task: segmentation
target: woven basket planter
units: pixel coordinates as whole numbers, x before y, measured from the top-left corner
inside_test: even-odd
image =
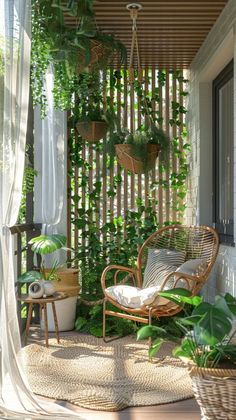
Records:
[[[108,124],[104,121],[81,121],[76,124],[76,126],[77,130],[84,140],[86,140],[92,143],[94,143],[98,141],[103,138],[106,134],[108,129]]]
[[[132,144],[118,144],[115,146],[118,163],[122,166],[127,170],[129,170],[137,174],[141,174],[145,172],[154,168],[160,150],[160,146],[153,144],[149,143],[147,146],[147,162],[142,161],[142,156],[138,156],[136,155]]]
[[[216,369],[192,367],[188,369],[192,380],[193,392],[201,410],[201,415],[203,420],[227,420],[236,419],[236,369]]]
[[[90,39],[90,52],[91,56],[89,64],[87,66],[86,63],[85,55],[81,52],[79,52],[78,67],[78,73],[83,72],[86,67],[90,70],[92,70],[95,68],[102,68],[109,59],[112,53],[112,48],[95,39]]]

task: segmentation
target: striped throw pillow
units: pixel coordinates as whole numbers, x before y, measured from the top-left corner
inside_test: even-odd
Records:
[[[158,286],[160,287],[168,274],[175,271],[182,264],[183,264],[186,257],[186,252],[166,249],[158,249],[148,248],[148,257],[146,267],[144,273],[143,288],[154,286]],[[173,287],[174,281],[174,276],[166,285],[165,289],[167,288],[169,289]]]

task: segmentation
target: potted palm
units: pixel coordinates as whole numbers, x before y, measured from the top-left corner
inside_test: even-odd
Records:
[[[176,318],[175,322],[183,331],[184,337],[178,347],[173,350],[173,355],[179,357],[188,363],[188,370],[192,380],[194,394],[201,410],[202,418],[207,420],[233,418],[235,417],[236,407],[235,393],[236,391],[236,349],[234,319],[236,312],[236,299],[228,293],[223,296],[217,296],[214,303],[204,302],[202,297],[197,296],[192,297],[189,291],[182,289],[174,289],[160,293],[160,295],[168,299],[185,308],[185,303],[190,304],[193,308],[192,313],[182,318]],[[145,326],[138,331],[138,339],[143,339],[151,336],[154,340],[149,350],[149,356],[153,357],[158,351],[164,341],[173,341],[174,337],[170,337],[165,329],[154,326]]]

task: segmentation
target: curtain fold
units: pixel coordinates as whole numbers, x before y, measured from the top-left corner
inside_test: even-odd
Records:
[[[64,198],[65,154],[65,141],[67,129],[66,120],[66,113],[60,110],[54,108],[53,94],[52,93],[54,77],[52,65],[50,66],[45,77],[45,95],[47,99],[47,116],[43,119],[40,118],[40,110],[38,106],[35,110],[35,143],[41,143],[41,219],[43,226],[42,231],[47,234],[58,233],[58,224],[60,223],[64,204]]]
[[[76,414],[52,403],[42,401],[31,393],[22,366],[23,353],[21,347],[17,316],[17,308],[15,296],[14,271],[12,249],[12,236],[9,228],[16,223],[20,205],[24,166],[29,94],[30,64],[30,31],[31,17],[30,0],[0,0],[0,68],[4,68],[0,75],[0,326],[0,418],[4,418],[1,412],[12,417],[29,418],[38,417],[67,418]]]

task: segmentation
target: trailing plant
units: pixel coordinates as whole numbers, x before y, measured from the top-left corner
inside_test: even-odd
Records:
[[[74,2],[70,3],[70,10],[77,14],[79,26],[72,28],[66,26],[64,18],[64,7],[62,3],[57,1],[51,2],[44,0],[34,0],[32,6],[32,38],[31,61],[31,81],[33,96],[33,104],[41,106],[41,115],[43,118],[46,114],[46,97],[44,89],[45,76],[48,69],[51,66],[54,72],[54,80],[53,93],[55,106],[63,110],[70,109],[73,102],[73,96],[79,83],[77,79],[77,74],[90,66],[90,70],[99,69],[107,65],[112,56],[116,53],[120,54],[120,59],[122,63],[126,58],[126,50],[122,43],[115,39],[113,35],[100,33],[97,29],[94,17],[93,7],[93,1],[87,1],[77,2],[77,7]],[[103,48],[99,61],[93,62],[92,51],[94,42]]]
[[[236,346],[231,342],[235,335],[236,331],[232,329],[232,323],[233,319],[236,314],[236,299],[228,293],[223,296],[216,296],[214,303],[204,302],[202,297],[198,296],[191,297],[191,293],[185,289],[174,289],[160,293],[160,295],[184,307],[186,303],[190,304],[193,308],[192,315],[181,318],[175,318],[175,322],[184,333],[184,337],[178,347],[173,350],[173,356],[182,357],[192,362],[199,367],[214,368],[236,363]],[[173,341],[173,337],[168,334],[165,329],[154,326],[145,326],[140,329],[137,336],[138,340],[150,337],[155,338],[149,351],[149,356],[154,356],[165,341]]]
[[[106,120],[106,114],[103,108],[102,83],[99,72],[88,72],[86,73],[81,73],[78,77],[78,86],[76,92],[76,99],[75,112],[72,119],[76,122],[79,121],[102,121]]]
[[[27,145],[26,144],[25,157],[25,165],[23,179],[21,198],[21,202],[17,223],[21,224],[26,223],[26,214],[27,200],[29,196],[29,194],[33,193],[34,190],[35,178],[38,174],[38,173],[33,167],[30,159],[30,155],[32,151],[31,146]]]

